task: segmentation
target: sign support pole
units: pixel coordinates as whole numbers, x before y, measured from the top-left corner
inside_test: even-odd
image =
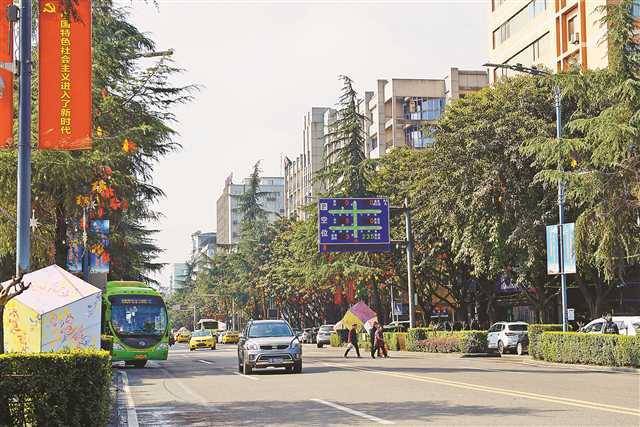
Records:
[[[408,198],[404,198],[404,208],[406,235],[407,245],[406,243],[407,265],[407,275],[409,299],[409,316],[410,328],[415,328],[415,320],[414,297],[413,274],[413,243],[414,245],[412,230],[411,217],[411,213],[408,202]]]
[[[562,315],[562,324],[563,332],[568,332],[567,313],[567,281],[566,274],[564,270],[563,251],[563,240],[562,229],[564,222],[564,206],[565,192],[564,183],[561,179],[558,183],[558,197],[559,219],[559,234],[560,246],[559,257],[561,269],[561,281]],[[556,138],[558,143],[560,142],[562,130],[561,103],[561,89],[557,84],[554,88],[555,103],[556,121]],[[562,166],[559,162],[557,170],[562,171]]]
[[[19,88],[19,130],[18,153],[17,184],[17,228],[16,251],[16,271],[18,275],[30,271],[30,233],[29,222],[31,210],[31,75],[32,71],[31,46],[32,12],[32,1],[22,0],[20,7],[20,17],[19,21],[20,35]]]

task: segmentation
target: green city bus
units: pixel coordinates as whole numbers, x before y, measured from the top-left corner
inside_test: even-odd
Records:
[[[112,281],[106,283],[106,289],[103,295],[103,312],[102,333],[113,338],[113,343],[111,349],[112,361],[125,361],[125,364],[141,368],[145,366],[147,360],[167,360],[169,345],[169,324],[167,311],[162,295],[144,283],[133,281]]]

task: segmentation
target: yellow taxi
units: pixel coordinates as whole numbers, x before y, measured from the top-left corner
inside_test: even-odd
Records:
[[[207,330],[197,330],[193,332],[193,333],[189,342],[189,347],[190,351],[200,348],[208,348],[212,350],[216,350],[216,338],[211,331]]]
[[[175,335],[175,341],[178,343],[189,343],[189,342],[191,338],[191,332],[185,328],[184,327],[179,329]]]
[[[222,343],[225,344],[235,344],[239,342],[239,333],[235,331],[227,331],[222,338]]]

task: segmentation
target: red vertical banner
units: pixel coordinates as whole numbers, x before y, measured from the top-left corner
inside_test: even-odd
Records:
[[[91,0],[78,0],[76,18],[70,16],[61,9],[62,0],[40,0],[39,8],[39,149],[70,150],[90,149],[92,142],[92,66],[91,33]]]
[[[13,141],[12,135],[13,131],[13,72],[0,67],[0,148],[7,148],[11,146]],[[9,23],[6,11],[8,6],[13,3],[13,0],[0,0],[0,63],[9,63],[13,61],[12,49],[11,24]]]

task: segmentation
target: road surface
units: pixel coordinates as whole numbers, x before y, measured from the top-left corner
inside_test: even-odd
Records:
[[[393,353],[391,358],[373,360],[368,357],[343,359],[340,349],[304,345],[304,373],[296,375],[270,369],[247,377],[238,372],[236,347],[219,345],[218,349],[191,352],[183,345],[175,345],[166,362],[150,362],[146,369],[118,368],[114,370],[120,388],[115,424],[123,426],[296,425],[548,425],[558,426],[579,425],[640,426],[640,374],[631,372],[612,372],[559,365],[550,366],[516,356],[497,358],[462,358],[456,355]]]

